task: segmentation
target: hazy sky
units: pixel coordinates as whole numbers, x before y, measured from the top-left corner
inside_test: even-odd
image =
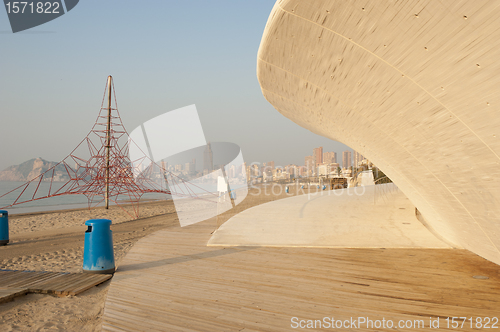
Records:
[[[274,1],[251,0],[153,1],[84,0],[68,13],[57,19],[24,32],[12,34],[5,9],[0,9],[0,110],[1,114],[0,151],[0,170],[38,156],[50,161],[60,161],[69,154],[91,129],[99,112],[107,75],[113,75],[119,109],[125,126],[129,132],[142,123],[162,113],[196,103],[207,140],[232,142],[240,145],[246,162],[275,160],[277,166],[292,163],[303,165],[305,155],[311,155],[314,147],[323,146],[325,151],[343,152],[347,146],[314,134],[288,120],[273,108],[263,97],[256,76],[256,56],[262,34]]]

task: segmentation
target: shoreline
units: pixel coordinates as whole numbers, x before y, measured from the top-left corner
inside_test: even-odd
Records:
[[[64,204],[53,205],[49,205],[31,206],[25,207],[3,208],[3,210],[7,210],[9,212],[9,216],[21,216],[37,214],[42,214],[60,212],[67,212],[79,210],[89,210],[88,203],[62,203]],[[171,199],[145,199],[143,200],[139,200],[138,205],[159,202],[167,201],[171,201]],[[22,212],[16,212],[16,210],[31,209],[38,209],[42,209],[38,211]],[[131,203],[124,203],[119,206],[129,207],[133,204]],[[104,205],[100,206],[93,207],[90,209],[105,209]],[[119,207],[118,205],[113,203],[109,207]],[[64,208],[64,206],[75,206],[78,205],[82,205],[78,207],[72,207]],[[62,207],[60,208],[54,208],[56,207]]]
[[[10,236],[40,231],[61,229],[76,226],[83,226],[86,220],[93,219],[111,219],[113,224],[119,224],[128,221],[138,220],[157,215],[161,215],[167,213],[175,212],[175,208],[172,201],[165,201],[149,201],[139,203],[139,218],[133,218],[123,210],[131,209],[131,204],[127,204],[120,207],[114,204],[107,210],[103,207],[98,207],[90,209],[84,208],[44,211],[9,215],[9,230]]]

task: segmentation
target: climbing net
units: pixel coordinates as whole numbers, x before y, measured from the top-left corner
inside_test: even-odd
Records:
[[[87,197],[89,209],[102,205],[106,197],[133,218],[137,218],[139,214],[139,201],[145,193],[155,193],[199,198],[195,192],[200,192],[199,187],[188,182],[168,171],[151,160],[145,153],[136,160],[129,160],[129,145],[134,143],[130,138],[122,122],[117,106],[113,82],[110,78],[107,82],[99,114],[90,132],[66,158],[36,177],[1,196],[0,198],[7,196],[12,199],[12,203],[2,208],[7,208],[38,200],[65,195],[83,195]],[[113,100],[105,107],[105,99]],[[133,207],[125,210],[124,206]],[[109,98],[110,92],[113,98]]]

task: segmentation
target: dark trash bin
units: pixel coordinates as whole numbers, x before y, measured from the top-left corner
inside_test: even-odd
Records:
[[[5,210],[0,210],[0,245],[7,245],[9,241],[9,233],[8,216],[8,212]]]

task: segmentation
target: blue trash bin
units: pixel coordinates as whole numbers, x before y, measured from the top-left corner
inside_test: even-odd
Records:
[[[287,185],[285,188],[285,192],[288,193],[289,193],[289,188]]]
[[[323,185],[323,188],[321,189],[325,190],[326,189],[326,185]]]
[[[87,231],[85,233],[84,252],[83,263],[83,271],[92,273],[113,274],[115,270],[114,254],[113,247],[112,232],[110,228],[112,221],[108,219],[92,219],[85,222],[88,227]]]
[[[0,210],[0,245],[7,245],[9,241],[9,233],[8,216],[8,212],[5,210]]]

